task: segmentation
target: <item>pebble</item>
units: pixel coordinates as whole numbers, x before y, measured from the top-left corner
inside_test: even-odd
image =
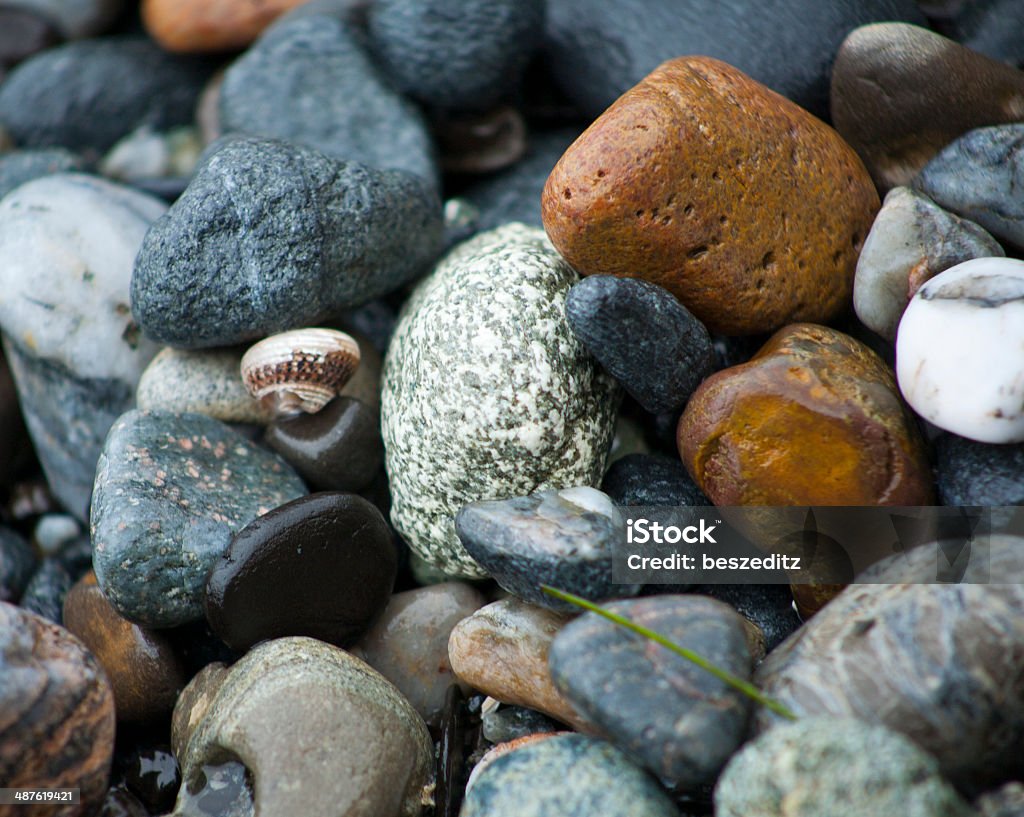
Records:
[[[1024,9],[1018,0],[983,0],[979,2],[967,2],[950,23],[951,35],[969,48],[997,60],[1012,64],[1020,64],[1024,57],[1024,52],[1020,39],[1015,33],[1024,23]]]
[[[62,609],[66,595],[75,581],[61,562],[53,558],[44,558],[39,564],[24,590],[19,604],[22,608],[58,625],[63,624]]]
[[[678,410],[683,406],[703,379],[712,373],[714,360],[711,338],[706,328],[669,291],[647,281],[603,275],[593,275],[581,281],[570,289],[566,304],[566,315],[572,330],[588,350],[643,408],[652,413]]]
[[[1017,782],[1010,782],[999,788],[986,793],[977,800],[974,804],[980,817],[1021,817],[1024,813],[1024,784]]]
[[[97,806],[105,796],[114,745],[115,721],[113,695],[99,662],[67,631],[31,613],[0,602],[0,678],[0,712],[5,713],[0,729],[0,778],[7,787],[79,788],[82,814]],[[47,817],[54,813],[52,805],[41,804],[33,806],[9,807],[9,813],[24,817]]]
[[[183,179],[182,188],[193,172],[203,150],[198,129],[191,126],[178,127],[166,132],[157,132],[147,125],[143,125],[118,141],[99,162],[99,170],[104,176],[131,183],[144,184],[165,179],[172,183]]]
[[[689,592],[708,596],[733,606],[755,629],[754,635],[755,647],[759,645],[762,658],[798,629],[802,622],[794,607],[793,598],[789,586],[774,584],[709,584],[695,586]]]
[[[315,325],[326,316],[394,290],[421,272],[440,248],[442,224],[440,203],[422,181],[408,174],[373,170],[355,163],[341,164],[314,150],[275,141],[249,138],[224,141],[200,166],[186,191],[147,234],[136,261],[132,282],[132,311],[146,334],[155,340],[183,348],[226,346],[281,331]],[[249,286],[255,275],[261,287]]]
[[[146,38],[112,37],[77,41],[49,49],[16,66],[0,87],[0,120],[19,146],[31,148],[58,147],[93,155],[102,154],[124,136],[145,124],[159,131],[191,123],[196,102],[209,70],[205,64],[169,56]]]
[[[202,600],[208,572],[228,548],[232,535],[258,516],[307,492],[300,478],[275,455],[260,449],[220,422],[198,414],[176,414],[131,410],[115,422],[99,460],[92,503],[91,529],[94,546],[94,569],[103,592],[119,614],[140,625],[160,628],[183,624],[203,616]]]
[[[122,785],[112,787],[108,790],[100,808],[97,817],[149,817],[149,812],[138,799]]]
[[[214,661],[205,665],[197,671],[179,695],[171,718],[171,742],[172,752],[176,758],[183,758],[192,735],[210,710],[210,706],[229,671],[225,662]]]
[[[19,601],[34,572],[36,565],[36,557],[29,543],[13,529],[0,526],[0,601],[15,604]]]
[[[473,688],[503,703],[527,707],[541,712],[582,731],[594,731],[588,722],[556,687],[548,666],[548,654],[555,636],[568,619],[563,615],[534,606],[515,598],[509,598],[487,605],[457,624],[452,631],[449,643],[449,656],[452,669],[458,678]]]
[[[368,27],[372,49],[388,76],[400,90],[428,106],[444,109],[479,111],[501,101],[515,91],[530,59],[542,40],[545,11],[545,0],[377,0],[368,9]]]
[[[751,700],[698,666],[592,613],[586,613],[559,631],[550,650],[549,663],[556,685],[582,713],[622,750],[673,790],[687,791],[712,782],[745,736]],[[609,604],[607,608],[668,637],[736,676],[749,679],[751,660],[742,617],[727,604],[702,596],[683,595],[651,597]]]
[[[935,441],[937,484],[939,498],[944,505],[957,506],[1024,506],[1024,444],[1009,445],[983,443],[944,433]]]
[[[172,52],[217,52],[244,48],[252,43],[262,31],[283,13],[308,0],[262,0],[258,3],[241,0],[221,0],[215,3],[197,0],[144,0],[141,5],[142,19],[148,32],[161,47]]]
[[[264,815],[305,814],[343,814],[352,817],[418,814],[433,760],[433,745],[422,719],[392,685],[364,663],[340,649],[309,638],[294,637],[275,640],[256,646],[224,673],[192,732],[186,750],[179,755],[183,782],[176,812],[188,814],[203,813],[186,806],[202,790],[204,769],[224,762],[225,757],[244,758],[257,812]]]
[[[913,421],[900,401],[892,371],[866,346],[836,330],[811,324],[797,324],[778,331],[751,362],[716,373],[702,384],[683,413],[677,430],[680,457],[704,493],[717,505],[926,505],[932,502],[932,477],[923,442]]]
[[[896,187],[888,193],[869,233],[857,262],[853,293],[854,307],[861,322],[890,342],[895,340],[897,326],[910,299],[923,283],[946,269],[968,260],[981,257],[1005,256],[1004,251],[995,239],[976,223],[945,212],[925,195],[906,187]]]
[[[540,230],[516,224],[480,235],[456,247],[415,290],[402,313],[385,360],[382,399],[382,427],[392,502],[391,521],[419,556],[453,576],[481,577],[485,573],[458,542],[453,515],[467,502],[546,489],[598,484],[614,428],[617,389],[612,379],[600,372],[571,332],[564,316],[566,294],[577,276],[556,254]]]
[[[581,275],[605,274],[643,278],[666,288],[713,333],[755,335],[798,321],[827,321],[848,307],[857,257],[880,203],[873,184],[857,155],[830,127],[728,64],[704,57],[681,57],[662,64],[603,113],[565,153],[549,176],[542,198],[543,223],[555,247]]]
[[[379,672],[395,686],[430,726],[439,727],[448,688],[456,679],[449,663],[448,646],[451,629],[486,603],[478,590],[467,584],[448,582],[401,592],[393,595],[381,615],[350,651]]]
[[[633,453],[625,456],[611,464],[604,477],[601,488],[618,506],[708,506],[712,504],[696,485],[679,459],[658,454]]]
[[[32,538],[34,543],[45,556],[57,556],[62,549],[82,534],[82,529],[77,519],[69,514],[53,513],[46,513],[39,518],[33,530]]]
[[[874,817],[899,814],[908,817],[969,817],[974,813],[941,774],[934,759],[903,736],[882,727],[851,720],[830,718],[810,718],[779,726],[745,746],[728,764],[715,790],[715,817],[830,817],[840,812],[846,817]]]
[[[522,114],[512,106],[505,105],[480,113],[439,113],[434,116],[432,126],[434,137],[438,144],[441,167],[447,173],[482,174],[492,173],[510,166],[523,157],[527,147],[526,124]]]
[[[5,6],[0,8],[0,72],[43,50],[52,46],[59,42],[59,36],[49,19],[28,9]]]
[[[569,733],[531,742],[494,760],[475,780],[466,797],[460,817],[583,817],[597,814],[636,817],[676,817],[678,812],[673,803],[654,781],[629,761],[623,753],[603,740]]]
[[[71,513],[86,519],[96,460],[108,429],[119,414],[130,407],[136,382],[157,347],[141,336],[128,305],[128,292],[133,259],[149,226],[166,209],[161,202],[125,187],[80,174],[58,174],[30,181],[0,201],[0,254],[9,260],[0,267],[0,323],[25,420],[52,491]]]
[[[938,427],[970,439],[992,443],[1024,443],[1024,364],[1014,355],[1003,356],[1002,350],[1019,348],[1024,341],[1024,261],[1001,258],[980,258],[954,266],[925,283],[913,297],[900,323],[896,346],[896,374],[901,392],[913,410]]]
[[[555,722],[543,714],[524,707],[503,705],[483,713],[481,720],[482,732],[486,740],[496,744],[504,743],[532,735],[553,733],[559,731],[561,727]]]
[[[154,720],[171,713],[178,693],[187,681],[185,671],[170,642],[161,634],[132,624],[117,613],[99,588],[94,572],[90,571],[68,591],[63,604],[64,626],[84,644],[99,661],[112,687],[118,721],[140,723]]]
[[[214,632],[232,649],[244,651],[263,639],[299,635],[345,646],[359,638],[388,603],[397,571],[397,556],[388,524],[375,506],[353,493],[323,492],[300,498],[264,513],[236,533],[225,552],[215,561],[206,583],[204,610]]]
[[[177,761],[168,746],[143,747],[132,753],[125,770],[125,782],[127,787],[152,813],[165,814],[173,808],[180,785],[181,779]]]
[[[415,174],[432,187],[437,185],[437,169],[433,146],[425,120],[414,104],[394,91],[363,50],[359,35],[352,26],[330,13],[289,14],[269,28],[260,39],[227,69],[219,98],[221,126],[225,133],[236,132],[284,140],[316,149],[336,159],[364,164],[375,169],[396,169]]]
[[[124,0],[8,0],[7,5],[29,10],[51,21],[58,29],[65,39],[79,39],[93,36],[106,30],[121,11],[124,4]]]
[[[547,595],[540,587],[544,584],[596,601],[616,596],[633,595],[640,589],[638,585],[623,585],[612,582],[612,556],[614,544],[624,538],[625,522],[610,497],[593,488],[576,487],[558,491],[546,490],[522,497],[469,503],[460,510],[456,518],[456,531],[467,552],[507,591],[532,604],[563,612],[576,612],[576,607]]]

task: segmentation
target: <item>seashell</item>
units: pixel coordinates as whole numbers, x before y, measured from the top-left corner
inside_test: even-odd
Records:
[[[351,377],[360,362],[359,345],[350,335],[335,330],[322,328],[304,328],[270,336],[250,347],[242,357],[240,368],[242,379],[248,391],[274,413],[280,415],[302,412],[316,413],[334,398]]]

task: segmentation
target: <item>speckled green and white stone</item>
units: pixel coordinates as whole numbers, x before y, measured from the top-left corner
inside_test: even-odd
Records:
[[[556,253],[542,230],[512,223],[476,237],[454,248],[416,289],[401,314],[385,360],[382,402],[382,428],[392,495],[391,520],[415,552],[450,575],[468,577],[487,575],[463,548],[455,532],[454,517],[464,503],[522,495],[541,489],[599,485],[614,428],[618,389],[575,338],[565,318],[565,295],[579,277]]]

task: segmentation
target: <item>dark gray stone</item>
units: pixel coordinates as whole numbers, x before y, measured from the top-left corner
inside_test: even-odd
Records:
[[[63,624],[63,605],[65,596],[73,584],[73,579],[61,563],[55,558],[47,558],[42,561],[26,587],[21,599],[20,606],[27,611],[35,613],[59,625]]]
[[[962,11],[950,22],[948,34],[971,49],[1001,61],[1018,65],[1024,62],[1024,39],[1019,35],[1024,25],[1024,4],[1019,0],[968,0],[962,3]]]
[[[573,704],[628,754],[673,789],[688,790],[712,782],[745,735],[751,700],[709,673],[677,655],[591,612],[567,624],[557,635],[548,658],[555,683]],[[706,597],[681,595],[652,597],[613,603],[606,608],[662,634],[736,676],[749,677],[751,660],[741,616],[728,605]]]
[[[764,637],[764,650],[769,652],[800,627],[802,623],[794,607],[792,594],[788,585],[772,584],[714,584],[694,586],[690,592],[709,596],[729,604],[759,629]]]
[[[25,59],[60,42],[60,36],[53,26],[51,21],[29,9],[22,9],[4,4],[0,9],[0,71],[13,66]]]
[[[203,617],[203,592],[208,572],[229,546],[232,535],[260,515],[307,492],[300,478],[279,457],[253,445],[226,425],[205,415],[136,411],[125,413],[112,427],[97,468],[91,518],[95,574],[106,596],[119,613],[137,623],[154,627],[171,627]]]
[[[338,160],[359,162],[378,169],[398,169],[411,172],[436,185],[437,173],[433,144],[419,109],[393,90],[370,61],[353,26],[328,13],[307,13],[287,16],[277,22],[227,70],[220,93],[220,114],[223,131],[281,139],[316,148]]]
[[[1024,505],[1024,444],[992,444],[980,442],[946,433],[936,441],[936,458],[937,486],[941,503],[952,506],[1007,506]]]
[[[574,333],[601,364],[650,413],[675,411],[683,406],[703,379],[712,373],[714,360],[711,338],[706,328],[668,290],[646,281],[602,275],[585,277],[569,291],[566,304],[567,319]]]
[[[601,488],[619,506],[686,506],[695,507],[708,506],[712,504],[696,485],[679,459],[662,455],[636,453],[628,455],[614,462],[605,474]]]
[[[398,288],[424,269],[440,248],[443,230],[440,204],[433,190],[418,177],[398,171],[377,171],[355,163],[340,163],[313,149],[270,140],[247,138],[226,141],[197,171],[186,192],[150,230],[137,257],[132,282],[132,312],[147,335],[171,345],[190,348],[230,345],[275,332],[312,325],[335,313]]]
[[[510,741],[533,734],[559,732],[563,727],[553,720],[540,712],[525,707],[504,705],[482,714],[482,732],[486,740],[496,744]]]
[[[527,64],[543,37],[544,0],[378,0],[369,6],[368,23],[373,49],[387,74],[401,90],[426,104],[443,109],[483,110],[515,90]]]
[[[31,545],[14,530],[0,526],[0,602],[18,603],[35,569],[36,559]]]

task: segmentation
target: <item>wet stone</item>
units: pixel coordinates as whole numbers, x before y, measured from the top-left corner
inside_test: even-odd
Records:
[[[29,581],[21,597],[20,606],[24,609],[40,616],[58,625],[63,624],[62,609],[66,595],[72,586],[74,580],[59,560],[52,558],[45,558],[41,562]]]
[[[125,784],[152,813],[163,814],[172,809],[179,789],[181,778],[177,762],[168,747],[159,746],[149,747],[144,746],[132,754],[125,770]]]
[[[707,506],[712,504],[696,485],[679,459],[662,455],[637,453],[627,455],[610,466],[604,477],[601,488],[618,506]],[[673,420],[673,431],[678,421]]]
[[[938,494],[943,504],[954,506],[1024,506],[1024,444],[988,444],[945,433],[935,443]]]
[[[123,786],[116,786],[109,789],[97,813],[97,817],[149,817],[149,813],[139,800]]]

